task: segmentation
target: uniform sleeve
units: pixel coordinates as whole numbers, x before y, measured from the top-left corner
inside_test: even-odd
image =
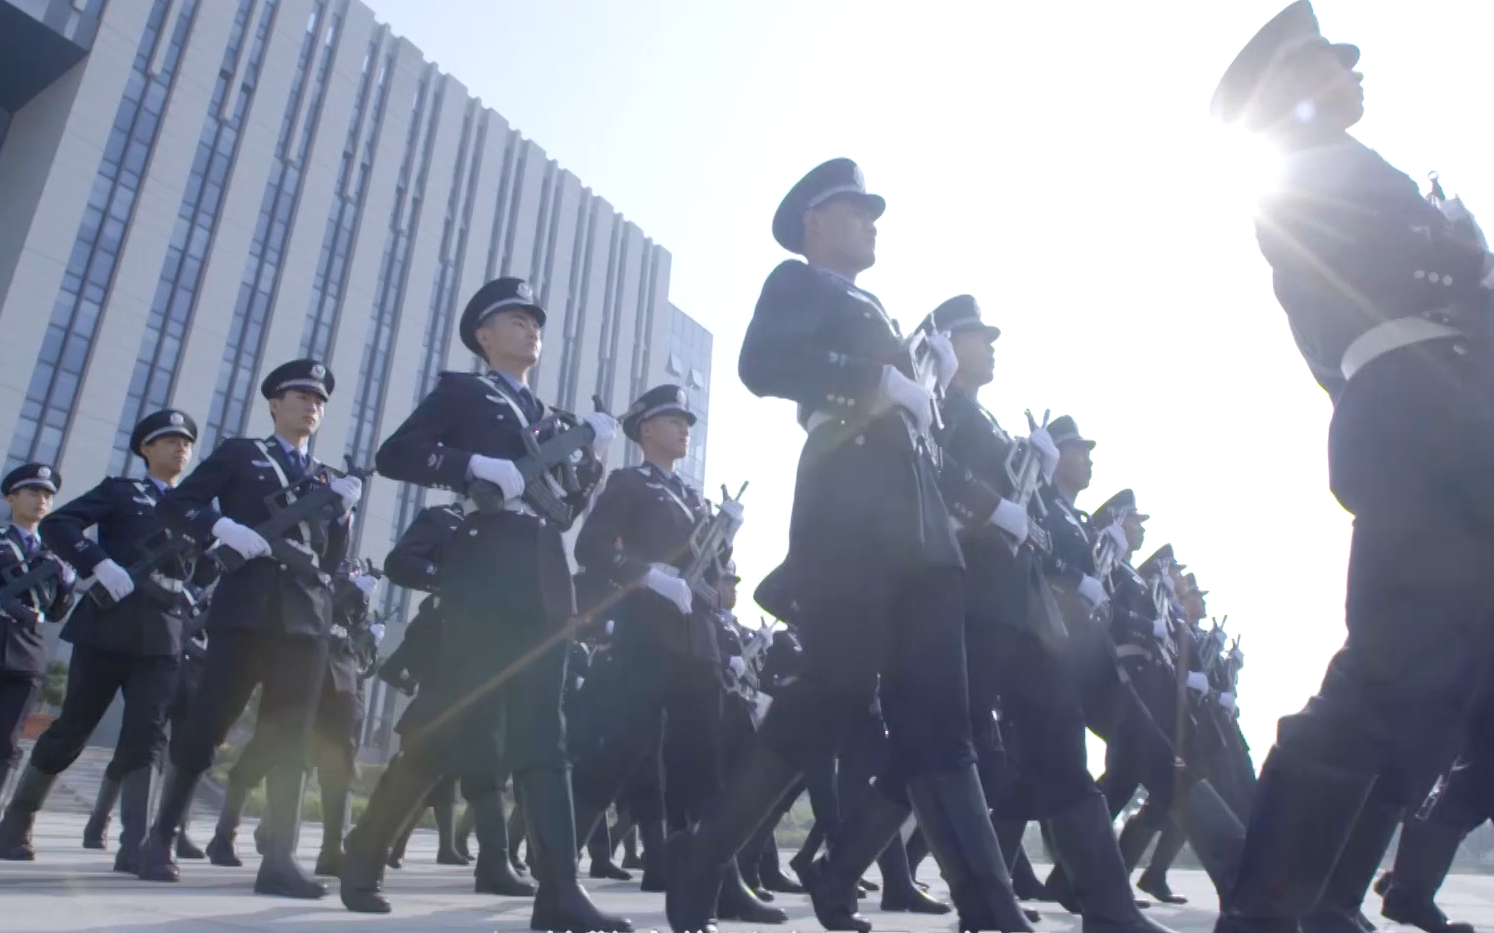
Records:
[[[951,406],[945,406],[951,416],[948,430],[940,439],[944,457],[939,479],[940,490],[952,514],[969,529],[984,524],[1011,489],[1004,467],[1005,455],[1003,443],[980,417],[963,416]]]
[[[1432,310],[1475,297],[1479,293],[1486,253],[1476,244],[1447,234],[1445,220],[1437,209],[1408,191],[1407,199],[1378,204],[1373,193],[1349,191],[1346,197],[1320,198],[1293,197],[1276,202],[1259,220],[1257,231],[1261,247],[1280,280],[1299,281],[1316,291],[1337,290],[1347,299],[1379,304],[1377,319]]]
[[[429,488],[461,491],[467,484],[469,462],[473,453],[449,445],[463,407],[458,374],[444,374],[435,388],[380,447],[375,460],[378,473],[388,478]]]
[[[95,566],[109,556],[98,543],[86,537],[85,532],[103,521],[113,509],[116,498],[112,490],[113,480],[107,480],[66,504],[43,519],[38,529],[38,533],[45,546],[69,563],[83,576],[92,575]]]
[[[59,578],[57,589],[51,602],[46,610],[45,615],[48,621],[60,621],[65,617],[75,598],[77,578],[76,574],[69,572],[70,568],[64,565],[64,574]]]
[[[323,567],[338,567],[349,554],[351,540],[352,512],[333,519],[329,524],[326,545],[320,562]]]
[[[215,503],[218,496],[232,484],[238,471],[238,461],[246,455],[244,445],[253,443],[235,437],[221,444],[175,487],[167,490],[157,504],[156,514],[168,528],[186,536],[205,549],[213,539],[213,527],[222,515]]]
[[[829,351],[817,337],[826,313],[824,305],[825,285],[806,264],[790,261],[779,266],[767,279],[746,332],[739,357],[739,376],[753,395],[789,399],[813,409],[823,410],[847,417],[869,410],[879,393],[884,361]]]
[[[404,532],[386,557],[383,566],[385,575],[391,584],[424,592],[434,592],[438,587],[440,556],[454,529],[439,515],[440,509],[425,509],[418,514],[415,520]]]
[[[649,568],[648,564],[629,556],[623,546],[630,517],[633,485],[629,475],[637,475],[636,470],[626,468],[613,471],[609,476],[579,532],[575,544],[576,561],[590,573],[599,574],[618,586],[627,586],[643,576]]]

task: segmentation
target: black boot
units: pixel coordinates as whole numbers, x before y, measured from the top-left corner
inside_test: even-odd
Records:
[[[436,856],[436,863],[442,865],[465,865],[470,863],[458,853],[454,847],[455,827],[455,804],[451,799],[433,801],[432,810],[438,833],[438,848]]]
[[[273,768],[266,779],[268,816],[261,820],[261,826],[267,826],[265,851],[254,885],[255,893],[297,899],[319,899],[327,893],[327,887],[307,874],[297,860],[295,852],[305,782],[303,769],[299,765],[281,764]]]
[[[738,853],[736,859],[737,868],[747,889],[759,900],[765,903],[770,903],[775,899],[774,895],[763,887],[761,879],[757,854],[751,851],[751,839],[748,845]]]
[[[476,816],[474,809],[469,801],[457,823],[453,841],[453,850],[470,864],[474,857],[471,852],[469,842],[475,826]]]
[[[340,875],[343,852],[343,842],[350,804],[349,788],[322,784],[322,803],[323,827],[321,847],[314,869],[314,875],[336,877]]]
[[[906,848],[900,834],[896,832],[877,859],[882,880],[881,910],[887,912],[906,912],[933,915],[943,915],[953,910],[952,906],[930,896],[915,884],[908,864]]]
[[[1167,929],[1148,920],[1136,906],[1123,856],[1117,840],[1105,798],[1097,793],[1047,821],[1054,856],[1062,865],[1082,908],[1082,928],[1085,933],[1158,933]]]
[[[193,841],[188,832],[192,816],[192,810],[190,806],[183,814],[178,830],[176,845],[176,854],[179,859],[194,860],[202,860],[206,858],[206,852]]]
[[[84,849],[107,850],[107,837],[113,810],[120,796],[120,782],[105,775],[101,781],[93,808],[83,833],[83,845]]]
[[[187,774],[168,764],[164,771],[163,786],[154,823],[148,831],[140,852],[139,873],[141,880],[163,882],[175,882],[179,880],[179,868],[174,856],[175,838],[184,812],[190,807],[201,772]]]
[[[479,850],[475,870],[475,893],[517,897],[529,897],[535,895],[535,887],[516,875],[509,859],[506,819],[503,810],[501,793],[496,790],[469,801],[467,810],[474,815]]]
[[[804,893],[803,887],[790,879],[783,873],[775,835],[776,828],[793,805],[799,795],[791,791],[785,795],[779,805],[748,842],[742,853],[756,861],[756,871],[764,891],[782,893]]]
[[[1006,858],[1013,886],[1013,890],[1019,900],[1038,900],[1041,893],[1041,884],[1036,877],[1027,858],[1023,842],[1027,821],[1014,819],[1002,819],[992,815],[992,824],[1003,854]]]
[[[1360,921],[1360,907],[1379,869],[1385,852],[1405,811],[1372,793],[1364,805],[1316,907],[1301,922],[1302,933],[1364,933]]]
[[[973,763],[963,768],[918,776],[908,781],[908,792],[931,851],[946,878],[959,918],[959,930],[1000,931],[1004,933],[1030,933],[1032,927],[1013,894],[1008,870],[991,824],[977,768]]]
[[[388,853],[386,863],[388,868],[402,869],[407,845],[410,838],[422,819],[428,804],[422,800],[421,805],[410,815],[400,831]]]
[[[639,823],[639,833],[644,846],[642,857],[644,866],[640,890],[649,893],[665,893],[668,887],[666,875],[666,837],[662,819],[646,819]]]
[[[384,871],[390,848],[409,821],[413,812],[423,809],[426,796],[439,779],[439,775],[428,774],[402,752],[392,759],[377,783],[364,813],[345,841],[340,890],[341,901],[349,911],[365,913],[390,913],[391,907],[381,893]]]
[[[1274,747],[1263,766],[1252,805],[1250,826],[1240,860],[1238,879],[1230,891],[1215,929],[1217,933],[1298,933],[1300,921],[1318,902],[1374,784],[1375,776],[1330,768],[1292,756]]]
[[[605,880],[628,881],[632,879],[631,873],[617,866],[612,860],[612,845],[610,832],[604,817],[596,826],[586,843],[590,862],[589,875],[592,879]]]
[[[666,913],[669,926],[677,933],[715,933],[711,915],[716,907],[725,869],[801,776],[798,769],[781,760],[760,734],[744,749],[738,767],[711,805],[711,811],[696,828],[674,835],[667,843],[667,880]]]
[[[1396,923],[1414,926],[1430,933],[1472,933],[1473,927],[1468,924],[1451,922],[1435,903],[1435,896],[1451,867],[1464,834],[1458,829],[1419,819],[1411,819],[1403,825],[1394,867],[1383,895],[1382,915]]]
[[[211,864],[226,867],[241,867],[243,863],[236,850],[236,836],[249,788],[231,777],[225,792],[224,802],[213,835],[205,851]]]
[[[633,924],[624,918],[603,913],[592,902],[578,881],[576,831],[572,807],[569,776],[566,771],[531,769],[515,777],[523,786],[520,798],[525,811],[529,843],[535,857],[533,866],[539,885],[535,898],[530,926],[532,930],[581,933],[585,931],[611,931],[615,933],[633,933]]]
[[[787,922],[788,916],[786,912],[763,902],[747,887],[734,857],[729,863],[721,885],[717,903],[717,916],[721,919],[750,924],[781,924]]]
[[[1186,840],[1183,830],[1170,820],[1165,826],[1147,868],[1137,882],[1137,887],[1162,903],[1179,905],[1188,903],[1188,898],[1173,893],[1167,880],[1167,870],[1172,865]]]
[[[1159,828],[1150,821],[1142,817],[1143,809],[1126,821],[1117,838],[1117,847],[1122,857],[1123,863],[1128,875],[1133,872],[1153,840],[1157,836]]]
[[[153,769],[148,765],[126,774],[120,783],[121,791],[120,809],[122,830],[120,838],[120,848],[117,853],[113,868],[115,872],[138,875],[140,864],[140,850],[145,838],[150,816],[149,810]]]
[[[34,860],[35,852],[32,842],[32,834],[36,814],[46,801],[57,779],[57,775],[46,775],[29,763],[22,772],[0,822],[0,860],[29,861]]]
[[[266,804],[260,815],[260,819],[256,825],[252,835],[257,855],[263,857],[267,853],[269,845],[269,833],[270,807],[267,794]]]
[[[1179,825],[1199,862],[1209,876],[1223,904],[1228,898],[1228,894],[1240,871],[1247,830],[1209,782],[1199,781],[1187,789],[1179,821]]]

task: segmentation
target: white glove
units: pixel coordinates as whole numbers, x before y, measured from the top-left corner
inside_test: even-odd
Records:
[[[1244,653],[1239,649],[1237,648],[1230,651],[1228,659],[1238,665],[1243,666],[1244,658]]]
[[[884,367],[880,388],[883,398],[890,403],[902,408],[912,417],[916,430],[921,433],[925,433],[931,428],[933,399],[929,392],[920,385],[904,375],[894,367],[889,365]]]
[[[1043,478],[1045,483],[1051,483],[1060,458],[1060,451],[1047,430],[1040,427],[1030,432],[1027,440],[1036,450],[1040,458]]]
[[[522,496],[526,485],[516,465],[510,460],[473,455],[469,462],[469,470],[472,476],[496,485],[503,493],[505,500],[512,501]]]
[[[950,338],[946,335],[941,333],[931,334],[927,339],[927,344],[935,358],[935,369],[941,391],[947,390],[959,367],[958,360]]]
[[[212,533],[222,545],[235,551],[248,561],[271,554],[270,544],[254,530],[227,517],[221,517],[213,526]]]
[[[344,515],[360,502],[363,486],[361,479],[351,476],[339,476],[329,481],[329,488],[340,497],[343,503]]]
[[[733,673],[739,677],[745,673],[746,669],[746,664],[740,656],[731,656],[728,661],[728,667]]]
[[[382,579],[371,574],[358,574],[353,577],[352,581],[357,588],[369,599],[373,599],[374,595],[379,589]]]
[[[1103,585],[1099,579],[1084,574],[1079,583],[1077,589],[1078,594],[1089,603],[1091,609],[1097,609],[1105,603],[1107,598]]]
[[[113,560],[106,558],[97,564],[94,570],[94,577],[98,584],[104,588],[115,602],[119,602],[129,595],[135,589],[135,585],[128,572]]]
[[[682,615],[691,614],[693,595],[688,583],[679,577],[668,574],[657,567],[652,567],[643,577],[643,585],[675,605]]]
[[[599,455],[603,454],[609,449],[618,427],[618,422],[609,414],[602,412],[593,412],[584,416],[580,420],[581,424],[589,426],[594,430],[595,436],[590,445],[593,451]]]
[[[578,692],[582,687],[586,678],[581,676],[577,676],[575,679],[575,688]]]
[[[1001,499],[989,518],[988,522],[1007,532],[1020,543],[1026,542],[1029,532],[1029,517],[1025,509],[1007,499]]]
[[[1154,638],[1160,641],[1164,641],[1168,638],[1169,630],[1165,621],[1161,617],[1153,619],[1152,627]]]
[[[720,504],[719,511],[727,516],[733,531],[741,528],[744,523],[744,508],[738,500],[727,500]]]
[[[604,629],[607,636],[611,636],[614,632],[615,624],[614,620],[608,619],[605,624]]]
[[[1195,671],[1188,674],[1186,681],[1186,685],[1188,689],[1200,694],[1207,694],[1209,691],[1209,683],[1205,674]]]
[[[1123,526],[1121,522],[1117,521],[1108,526],[1102,533],[1108,535],[1115,543],[1119,551],[1124,552],[1129,549],[1129,543]]]
[[[375,645],[380,644],[385,636],[386,628],[385,624],[376,622],[371,624],[369,628],[374,640]]]
[[[1232,711],[1236,709],[1236,703],[1234,695],[1230,693],[1221,693],[1218,698],[1220,706],[1227,710]]]
[[[1483,269],[1483,277],[1480,283],[1483,288],[1488,289],[1494,289],[1494,254],[1486,254]]]

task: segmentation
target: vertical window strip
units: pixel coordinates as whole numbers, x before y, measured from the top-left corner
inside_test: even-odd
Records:
[[[302,122],[302,140],[314,134],[327,84],[313,77],[313,63],[318,48],[328,57],[336,54],[335,36],[341,19],[333,14],[323,42],[317,42],[329,17],[326,0],[317,0],[308,22],[277,144],[229,329],[208,418],[199,441],[201,447],[210,451],[223,437],[242,434],[248,422],[252,383],[263,353],[270,312],[278,286],[286,241],[293,223],[295,207],[300,198],[303,175],[302,166],[292,158],[293,153],[305,153],[305,144],[296,146],[292,131],[299,111],[309,96],[310,116]],[[324,80],[328,69],[325,65],[317,71]]]
[[[241,0],[199,139],[199,143],[158,282],[117,429],[110,469],[112,474],[144,475],[144,462],[132,456],[128,442],[135,424],[148,413],[165,407],[174,386],[181,350],[196,308],[201,283],[242,132],[243,115],[257,85],[267,40],[275,18],[278,0],[268,0],[259,18],[243,71],[238,69],[255,0]],[[235,75],[241,75],[239,102],[230,116],[223,111]]]
[[[55,463],[72,422],[76,403],[104,307],[111,292],[118,260],[158,136],[165,105],[173,89],[181,56],[198,7],[198,0],[185,0],[168,34],[166,27],[168,0],[155,0],[129,73],[58,292],[7,455],[6,470],[31,459]],[[159,72],[150,74],[149,67],[163,38],[168,42]]]

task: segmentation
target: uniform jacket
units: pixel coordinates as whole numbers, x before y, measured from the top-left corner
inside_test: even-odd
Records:
[[[1345,350],[1358,336],[1383,321],[1456,306],[1465,310],[1482,306],[1483,249],[1456,234],[1441,212],[1421,196],[1417,183],[1354,138],[1344,134],[1288,155],[1281,183],[1261,205],[1256,228],[1260,250],[1272,267],[1275,294],[1287,314],[1298,346],[1320,384],[1336,399],[1345,385],[1339,367]]]
[[[112,477],[51,513],[40,523],[39,534],[48,547],[69,561],[81,576],[91,576],[99,563],[108,558],[127,570],[144,556],[146,548],[160,542],[164,527],[155,510],[162,493],[151,480]],[[60,635],[63,640],[97,649],[143,656],[174,656],[182,653],[183,601],[177,598],[168,605],[137,584],[135,591],[109,609],[102,609],[92,599],[82,598]],[[191,554],[161,568],[161,577],[202,587],[212,581],[211,561],[199,560]],[[85,535],[90,527],[97,527],[97,543]]]
[[[243,437],[225,440],[176,487],[164,493],[157,507],[158,516],[169,529],[187,536],[205,548],[213,541],[212,527],[223,516],[254,529],[272,517],[266,498],[283,490],[281,474],[293,485],[299,477],[277,439],[272,437],[262,442]],[[332,586],[304,573],[291,572],[271,557],[257,559],[219,579],[208,613],[207,627],[252,629],[306,636],[326,637],[334,620]],[[323,574],[331,575],[347,554],[350,525],[349,516],[328,516],[313,524],[311,545]],[[306,470],[313,474],[320,466],[314,459]],[[299,531],[291,532],[299,540]]]
[[[895,365],[911,376],[911,365],[895,325],[874,295],[798,261],[785,261],[768,276],[747,330],[739,358],[739,376],[756,396],[789,399],[799,404],[801,425],[817,410],[842,420],[823,424],[810,434],[801,453],[791,519],[789,550],[814,571],[807,577],[830,594],[863,592],[869,578],[897,578],[920,566],[962,566],[931,458],[920,452],[903,415],[882,405],[880,387],[884,365]]]
[[[443,372],[433,390],[382,445],[376,456],[377,472],[389,478],[426,487],[464,492],[469,481],[468,464],[474,455],[518,461],[526,455],[524,434],[529,428],[513,389],[498,375]],[[485,572],[495,589],[506,588],[514,595],[510,605],[524,613],[534,603],[553,621],[566,619],[576,611],[570,568],[560,535],[584,512],[601,472],[600,463],[586,451],[577,470],[582,490],[569,497],[571,517],[563,526],[529,515],[507,512],[494,516],[468,515],[463,522],[464,531],[478,530],[483,536],[482,549],[490,558],[491,570],[474,556],[471,572]],[[575,425],[574,416],[556,412],[564,425]]]
[[[671,477],[656,466],[648,463],[612,471],[576,539],[575,556],[589,576],[598,574],[614,587],[629,588],[655,564],[666,564],[683,570],[693,558],[688,543],[697,524],[709,518],[710,513],[700,493],[675,476]],[[688,651],[693,641],[702,649],[707,648],[707,633],[715,624],[706,617],[706,606],[694,614],[703,625],[693,632],[677,608],[650,590],[638,586],[619,605],[620,628],[616,636],[621,646],[633,647],[644,644]]]
[[[419,512],[410,526],[406,528],[385,559],[383,569],[390,584],[433,594],[438,590],[441,559],[445,548],[465,520],[460,505],[447,505],[426,507]]]
[[[1048,597],[1043,579],[1043,557],[1028,544],[1012,555],[1007,534],[987,522],[1000,501],[1014,493],[1004,465],[1016,442],[974,397],[952,386],[946,397],[943,411],[945,427],[940,439],[944,454],[940,472],[941,488],[952,513],[964,526],[958,534],[966,565],[966,616],[980,623],[1000,623],[1044,633],[1056,631],[1057,608]],[[1041,503],[1036,493],[1028,504],[1032,523],[1040,526]]]
[[[0,624],[4,625],[3,653],[0,657],[0,671],[6,674],[39,677],[44,673],[46,660],[44,622],[60,620],[69,609],[73,596],[75,577],[74,571],[43,543],[30,560],[26,560],[22,535],[14,525],[8,525],[0,535],[0,572],[7,576],[26,572],[49,563],[58,565],[59,573],[27,594],[18,597],[25,610],[13,616],[8,613],[0,614]]]
[[[328,676],[330,685],[339,693],[358,693],[362,683],[358,669],[359,663],[352,646],[351,633],[369,624],[370,599],[353,581],[349,575],[339,572],[334,579],[334,621],[328,655]]]

